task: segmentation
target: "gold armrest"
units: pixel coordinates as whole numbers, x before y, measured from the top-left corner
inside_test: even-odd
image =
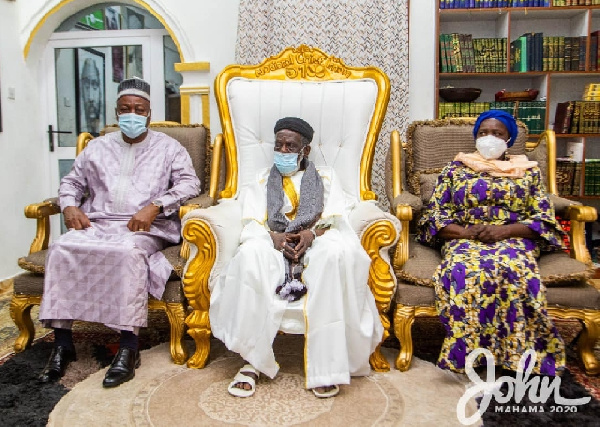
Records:
[[[402,228],[400,234],[400,236],[395,249],[393,260],[393,270],[400,270],[404,264],[408,260],[409,252],[409,224],[413,217],[413,214],[411,206],[405,205],[397,205],[395,215],[400,220]]]
[[[571,257],[585,263],[591,263],[591,258],[585,242],[585,222],[591,222],[597,220],[597,212],[594,207],[579,205],[568,206],[566,213],[566,219],[570,220],[570,228],[569,235],[571,247]]]
[[[202,208],[206,208],[210,206],[214,205],[214,199],[207,194],[205,193],[193,198],[188,200],[182,205],[179,210],[179,214],[180,220],[189,212],[196,209]],[[189,243],[184,239],[181,246],[180,255],[183,259],[188,259],[190,251]]]
[[[32,204],[25,207],[25,216],[28,218],[33,218],[37,220],[36,235],[30,247],[30,254],[43,250],[48,248],[50,233],[50,221],[49,216],[60,213],[60,209],[59,205],[51,201],[45,201],[41,203]]]

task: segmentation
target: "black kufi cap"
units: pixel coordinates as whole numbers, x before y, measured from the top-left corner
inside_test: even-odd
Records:
[[[150,87],[149,83],[142,79],[137,77],[134,77],[129,79],[124,80],[119,84],[118,89],[117,99],[125,95],[133,95],[138,96],[150,101]]]
[[[275,125],[274,130],[274,134],[283,129],[291,130],[300,134],[306,138],[310,143],[313,138],[314,132],[313,128],[307,122],[300,118],[294,117],[287,117],[278,120]]]

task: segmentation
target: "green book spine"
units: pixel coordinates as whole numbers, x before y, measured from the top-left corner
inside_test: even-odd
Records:
[[[558,71],[564,71],[565,69],[565,37],[558,37]]]
[[[542,70],[544,71],[548,71],[549,69],[549,61],[548,57],[549,51],[549,37],[543,37],[542,56]]]
[[[451,44],[454,55],[455,63],[455,68],[456,72],[463,72],[462,54],[461,52],[460,45],[459,34],[455,33],[451,33]]]
[[[573,180],[573,184],[571,194],[575,196],[579,196],[580,194],[581,178],[582,162],[577,161],[575,165],[575,171]]]
[[[521,41],[521,46],[520,67],[520,72],[527,72],[528,70],[528,58],[527,49],[528,49],[526,37],[524,36],[518,37]]]
[[[564,37],[564,70],[567,71],[571,71],[571,67],[572,47],[572,37]]]
[[[449,72],[448,71],[446,53],[444,45],[444,35],[440,33],[439,40],[439,66],[440,72],[445,73]]]
[[[449,66],[448,68],[449,72],[456,72],[456,60],[451,40],[451,35],[449,34],[445,34],[445,38],[446,54],[447,58],[449,58]]]

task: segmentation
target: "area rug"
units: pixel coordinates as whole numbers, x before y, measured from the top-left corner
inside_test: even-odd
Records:
[[[259,379],[255,396],[246,400],[229,396],[227,386],[243,362],[240,357],[228,351],[216,342],[211,351],[211,360],[203,370],[193,370],[170,363],[167,343],[142,352],[142,366],[137,370],[135,379],[113,390],[105,390],[100,386],[105,370],[97,372],[75,386],[56,406],[50,415],[48,426],[96,425],[101,418],[103,425],[137,426],[164,425],[209,426],[230,425],[261,426],[312,425],[334,426],[457,425],[454,408],[465,388],[459,377],[439,370],[429,363],[416,360],[412,369],[404,373],[394,370],[387,373],[375,373],[368,377],[354,378],[350,385],[342,386],[339,396],[331,399],[318,399],[311,392],[304,389],[303,364],[303,336],[277,336],[274,347],[281,370],[273,381],[263,376]],[[474,411],[475,405],[473,401],[469,408]],[[394,353],[385,349],[390,357]],[[430,405],[435,402],[435,411]]]

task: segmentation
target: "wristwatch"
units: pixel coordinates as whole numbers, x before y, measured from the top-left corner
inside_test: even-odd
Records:
[[[155,200],[151,202],[151,204],[159,208],[160,213],[164,212],[163,211],[163,204],[162,202],[158,200]]]

